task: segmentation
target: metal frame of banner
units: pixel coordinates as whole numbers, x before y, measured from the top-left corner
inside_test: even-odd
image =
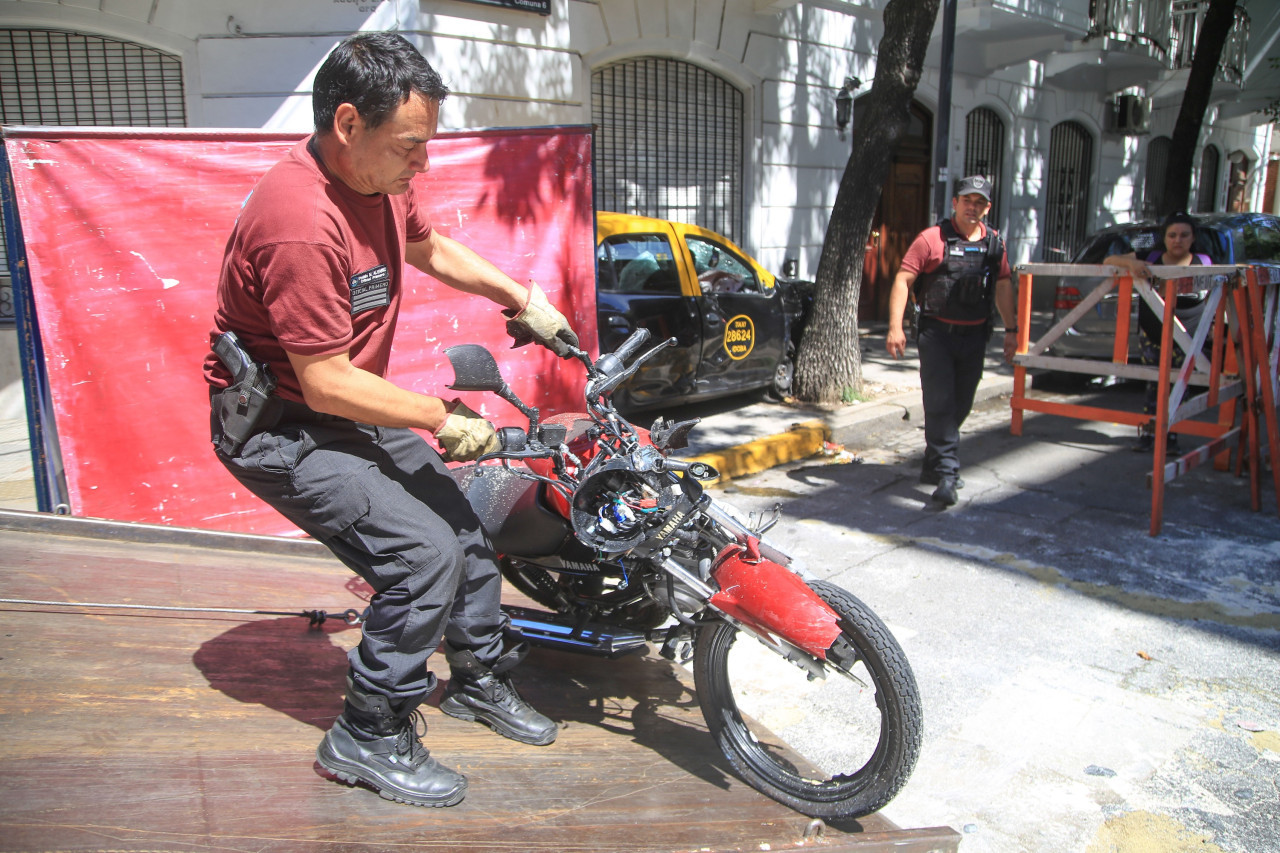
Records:
[[[1236,473],[1249,466],[1252,511],[1259,511],[1262,461],[1280,459],[1280,431],[1277,427],[1276,390],[1280,351],[1278,324],[1280,270],[1265,267],[1222,265],[1198,267],[1190,276],[1186,267],[1152,265],[1150,283],[1132,278],[1124,268],[1103,265],[1027,264],[1019,265],[1018,326],[1010,432],[1021,436],[1024,411],[1137,426],[1150,423],[1157,438],[1172,432],[1209,438],[1208,442],[1180,457],[1169,460],[1165,441],[1155,440],[1148,484],[1152,491],[1150,535],[1158,535],[1162,525],[1165,485],[1176,477],[1213,459],[1218,469],[1228,469],[1230,450],[1238,449]],[[1153,381],[1158,383],[1156,415],[1028,398],[1025,392],[1028,368],[1045,368],[1062,372]],[[1046,350],[1114,290],[1116,294],[1116,320],[1111,361],[1047,356]],[[1030,340],[1032,283],[1036,275],[1103,278],[1071,311],[1034,342]],[[1160,364],[1154,366],[1129,364],[1130,317],[1134,292],[1163,318]],[[1210,280],[1205,310],[1193,335],[1175,318],[1176,282],[1189,278]],[[1280,514],[1280,469],[1273,465],[1277,510]],[[1215,407],[1219,410],[1216,423],[1195,419]],[[1186,355],[1181,366],[1174,366],[1174,345]]]
[[[33,291],[7,148],[0,143],[0,200],[8,250],[8,262],[12,285],[15,319],[24,389],[37,509],[42,512],[70,513],[70,502],[58,442],[43,347],[36,315]]]

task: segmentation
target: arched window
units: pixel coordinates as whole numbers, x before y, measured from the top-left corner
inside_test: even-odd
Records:
[[[998,114],[988,108],[980,107],[971,111],[966,118],[966,144],[964,162],[964,176],[979,174],[988,178],[996,188],[986,220],[999,230],[1002,221],[999,201],[1001,190],[1001,179],[1003,172],[1003,153],[1005,145],[1005,127]]]
[[[1172,143],[1170,137],[1160,136],[1152,139],[1148,145],[1146,163],[1146,171],[1142,212],[1144,217],[1151,218],[1157,217],[1164,208],[1164,196],[1167,186],[1168,166]]]
[[[1202,152],[1199,174],[1196,208],[1197,212],[1213,212],[1216,208],[1217,200],[1216,195],[1220,165],[1220,153],[1215,145],[1206,145]]]
[[[1089,188],[1092,178],[1092,137],[1084,126],[1075,121],[1065,121],[1053,127],[1050,137],[1050,149],[1047,175],[1047,200],[1042,255],[1045,262],[1060,262],[1069,260],[1082,243],[1086,233],[1089,205]]]
[[[42,29],[0,29],[0,123],[11,125],[142,126],[181,127],[187,125],[181,60],[139,44],[86,34]],[[14,314],[4,239],[0,239],[0,321],[13,320]]]
[[[743,229],[743,197],[744,95],[729,82],[703,68],[679,60],[651,57],[614,63],[595,70],[592,75],[592,106],[595,125],[595,199],[597,208],[693,223],[741,241]]]

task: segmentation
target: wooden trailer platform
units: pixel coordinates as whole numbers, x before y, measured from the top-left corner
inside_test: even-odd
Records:
[[[517,676],[523,693],[563,727],[554,746],[528,747],[424,706],[429,729],[423,741],[441,761],[465,773],[471,782],[465,801],[450,809],[414,808],[382,800],[372,790],[348,787],[323,777],[313,759],[317,743],[340,710],[347,651],[360,634],[340,618],[347,608],[363,609],[367,587],[316,546],[0,510],[0,711],[0,851],[351,851],[426,850],[513,853],[520,851],[901,851],[956,851],[960,836],[948,827],[902,830],[877,815],[838,827],[812,821],[757,793],[733,776],[705,729],[690,679],[655,654],[611,660],[535,649]],[[316,627],[300,615],[251,614],[187,608],[297,612],[323,608],[331,617]],[[163,606],[171,610],[90,607],[86,604]]]

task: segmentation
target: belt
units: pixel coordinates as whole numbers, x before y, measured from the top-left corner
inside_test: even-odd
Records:
[[[306,404],[287,400],[280,399],[280,415],[274,424],[264,425],[264,429],[286,423],[321,423],[339,421],[351,422],[349,419],[335,415],[317,412],[309,408]]]
[[[921,316],[922,327],[926,325],[946,332],[950,334],[959,336],[985,334],[989,325],[985,322],[973,324],[964,324],[949,322],[930,316]]]
[[[303,403],[286,400],[278,396],[273,396],[274,404],[256,427],[255,432],[259,432],[276,427],[283,423],[312,424],[341,421],[352,422],[348,419],[335,415],[317,412]],[[211,404],[216,410],[218,397],[225,389],[210,388]]]

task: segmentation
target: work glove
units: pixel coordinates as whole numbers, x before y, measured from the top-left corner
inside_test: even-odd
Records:
[[[462,403],[458,401],[441,427],[433,433],[444,449],[442,457],[446,462],[462,462],[474,460],[484,454],[499,451],[501,447],[492,424]]]
[[[578,346],[579,340],[563,315],[549,303],[541,288],[535,282],[530,288],[528,301],[522,311],[516,312],[512,309],[504,309],[502,313],[508,318],[506,325],[507,332],[514,340],[513,349],[534,341],[546,347],[562,358],[570,357],[569,346]]]

